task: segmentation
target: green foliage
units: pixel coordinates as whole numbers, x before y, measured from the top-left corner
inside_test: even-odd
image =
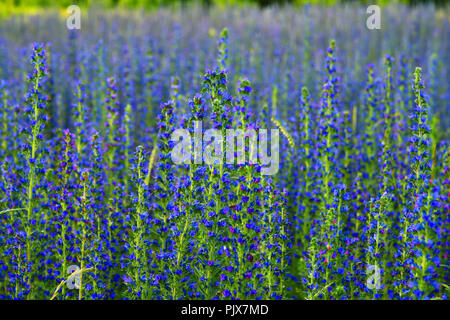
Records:
[[[448,0],[378,0],[374,1],[364,0],[94,0],[96,1],[88,0],[2,0],[7,7],[57,7],[64,8],[74,4],[84,7],[99,6],[107,8],[121,7],[134,8],[151,8],[170,5],[184,5],[196,3],[208,6],[213,4],[218,5],[238,5],[243,3],[248,4],[254,4],[263,7],[273,5],[280,5],[291,4],[300,6],[307,4],[334,5],[341,3],[353,3],[358,2],[364,5],[374,4],[379,4],[383,5],[395,2],[405,3],[409,5],[414,5],[422,3],[432,3],[443,6],[447,4]]]

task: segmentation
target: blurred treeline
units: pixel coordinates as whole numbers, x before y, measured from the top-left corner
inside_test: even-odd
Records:
[[[313,4],[332,5],[342,3],[346,3],[377,4],[383,5],[396,2],[413,5],[428,3],[433,3],[440,6],[450,4],[450,0],[0,0],[0,7],[39,7],[65,7],[74,4],[84,7],[99,6],[107,8],[121,7],[137,8],[135,7],[146,8],[150,8],[167,5],[188,5],[194,3],[199,3],[203,5],[226,5],[249,4],[255,4],[261,6],[292,4],[296,5]]]

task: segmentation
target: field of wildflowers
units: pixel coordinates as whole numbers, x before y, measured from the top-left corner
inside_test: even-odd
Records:
[[[14,15],[0,19],[0,299],[449,299],[450,120],[449,113],[450,9],[393,5],[382,8],[382,30],[368,30],[366,8],[355,6],[256,9],[252,7],[161,9],[157,11],[117,10],[82,12],[81,29],[68,30],[64,18],[52,11],[34,15]],[[276,174],[262,175],[262,163],[205,165],[196,145],[189,164],[175,164],[171,158],[173,130],[184,128],[201,141],[205,129],[279,130],[279,148],[271,150],[280,156]],[[194,128],[201,121],[203,129]]]

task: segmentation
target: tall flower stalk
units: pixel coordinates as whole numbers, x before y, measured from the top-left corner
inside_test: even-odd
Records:
[[[32,256],[33,250],[33,227],[36,218],[34,210],[35,204],[35,188],[39,178],[37,174],[37,170],[40,158],[39,149],[40,144],[43,140],[43,130],[48,119],[45,113],[47,104],[47,98],[43,91],[47,75],[46,56],[46,52],[43,45],[37,43],[33,45],[33,52],[31,58],[31,62],[33,70],[29,77],[30,89],[26,96],[26,107],[25,111],[28,117],[30,127],[26,130],[27,134],[27,143],[25,154],[29,168],[28,175],[28,182],[26,204],[26,215],[22,221],[25,229],[26,245],[26,261],[28,270],[27,281],[28,286],[32,285],[33,260]]]

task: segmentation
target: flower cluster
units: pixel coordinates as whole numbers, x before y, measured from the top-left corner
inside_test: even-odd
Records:
[[[295,14],[285,9],[249,10],[245,22],[239,8],[229,9],[229,14],[212,7],[208,12],[193,6],[187,15],[164,12],[164,23],[149,12],[136,13],[138,19],[114,20],[106,14],[91,34],[70,32],[67,39],[53,32],[53,15],[37,15],[42,28],[29,32],[35,26],[24,20],[11,20],[7,28],[44,39],[53,34],[57,42],[32,45],[31,54],[24,49],[25,36],[15,37],[6,32],[0,42],[0,298],[19,299],[447,299],[449,278],[448,267],[449,186],[450,156],[447,107],[448,95],[448,42],[445,27],[434,8],[409,18],[433,35],[416,33],[413,44],[401,18],[411,11],[386,7],[398,31],[366,41],[367,30],[358,30],[356,8],[349,6],[344,13],[338,6],[333,11],[339,26],[331,25],[328,9],[311,7]],[[260,133],[273,128],[270,139],[280,138],[279,147],[269,150],[280,158],[279,171],[274,175],[263,175],[263,160],[251,161],[264,145]],[[190,133],[189,159],[180,165],[172,160],[175,130],[181,128]],[[257,151],[247,141],[219,139],[207,143],[210,127],[225,135],[228,129],[256,133]],[[235,163],[207,163],[205,154],[215,148],[232,148]],[[335,38],[325,50],[322,42],[332,34]],[[228,25],[215,40],[218,25]],[[389,55],[383,56],[380,48],[389,50]]]

